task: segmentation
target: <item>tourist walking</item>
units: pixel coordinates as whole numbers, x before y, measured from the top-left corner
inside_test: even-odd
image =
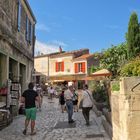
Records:
[[[82,108],[82,112],[86,122],[86,125],[90,125],[89,121],[90,119],[90,110],[92,109],[93,105],[93,99],[91,91],[88,89],[88,85],[84,85],[83,90],[83,99]]]
[[[61,110],[63,114],[64,113],[65,105],[64,90],[62,90],[62,92],[59,97],[59,102],[61,106]]]
[[[53,99],[54,93],[55,91],[51,85],[49,92],[51,101]]]
[[[78,112],[78,104],[77,106],[78,102],[78,94],[75,90],[74,88],[73,93],[73,100],[74,112]]]
[[[28,89],[23,92],[21,99],[22,102],[25,103],[25,109],[26,117],[25,124],[25,128],[23,132],[24,135],[26,135],[28,126],[30,121],[31,121],[31,135],[37,134],[36,133],[34,129],[35,128],[36,112],[36,108],[35,101],[36,101],[40,104],[39,96],[38,96],[37,92],[33,90],[34,86],[34,85],[33,83],[29,83],[28,88]]]
[[[73,123],[76,122],[72,119],[73,111],[73,101],[72,100],[73,96],[73,92],[72,94],[73,90],[73,87],[71,86],[70,85],[66,91],[65,89],[64,96],[66,103],[66,107],[68,114],[68,121],[69,123]]]
[[[36,90],[40,99],[40,104],[37,104],[37,106],[41,112],[41,109],[43,101],[43,91],[40,85],[38,85]]]

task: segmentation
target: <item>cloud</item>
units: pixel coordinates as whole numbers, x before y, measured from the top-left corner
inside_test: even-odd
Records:
[[[37,40],[36,39],[35,48],[35,56],[37,56],[39,54],[44,53],[42,54],[47,54],[55,52],[58,52],[59,51],[59,47],[60,45],[63,49],[64,44],[65,46],[66,44],[60,41],[56,41],[56,40],[51,42],[45,43],[41,42]]]
[[[36,25],[36,29],[40,31],[49,32],[50,32],[51,29],[44,24],[40,24],[40,23]]]
[[[64,42],[56,40],[54,40],[47,43],[51,45],[52,44],[58,46],[66,46],[68,45],[64,43]]]

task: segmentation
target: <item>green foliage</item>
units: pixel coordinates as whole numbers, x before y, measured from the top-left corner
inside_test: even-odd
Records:
[[[138,17],[136,13],[134,12],[133,12],[130,17],[128,28],[128,32],[126,34],[126,43],[123,43],[119,45],[115,46],[112,45],[112,47],[102,52],[102,56],[100,60],[100,69],[104,68],[107,69],[112,72],[113,76],[113,78],[116,78],[120,76],[139,76],[140,74],[140,63],[138,59],[136,60],[130,61],[140,54],[140,25],[138,21]],[[117,88],[116,86],[115,88]]]
[[[140,58],[137,58],[133,60],[128,63],[122,67],[121,72],[121,74],[120,72],[121,76],[140,76]]]
[[[128,53],[129,59],[134,58],[140,51],[140,27],[138,21],[138,17],[136,13],[134,12],[133,12],[130,17],[128,28],[128,32],[126,36],[127,43],[128,49]]]
[[[108,98],[107,91],[107,89],[103,86],[105,85],[103,85],[98,82],[95,82],[97,83],[93,83],[95,84],[94,87],[93,94],[93,98],[98,102],[106,102]]]
[[[92,65],[90,69],[90,73],[92,73],[96,71],[96,68]]]
[[[103,55],[100,62],[101,62],[101,67],[107,69],[111,71],[114,76],[120,75],[119,74],[120,69],[125,62],[126,64],[127,56],[127,48],[125,43],[123,43],[117,46],[113,46],[105,51],[104,50]]]
[[[119,91],[120,90],[120,86],[119,82],[113,82],[111,86],[111,90],[114,91]]]
[[[93,97],[96,101],[98,103],[105,103],[107,108],[110,109],[109,97],[108,90],[109,87],[108,87],[106,82],[108,81],[99,81],[101,82],[97,81],[90,81],[88,82],[89,88],[92,92],[93,93]]]

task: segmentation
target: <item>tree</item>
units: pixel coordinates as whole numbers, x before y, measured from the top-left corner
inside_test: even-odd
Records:
[[[96,69],[93,64],[90,69],[90,73],[92,73],[96,71]]]
[[[103,53],[103,58],[102,56],[100,63],[101,61],[101,68],[105,68],[111,71],[114,76],[114,77],[118,76],[122,66],[127,62],[127,48],[126,43],[123,43],[117,46],[113,46],[105,51]]]
[[[128,31],[126,37],[128,49],[128,55],[129,59],[130,59],[136,56],[140,51],[140,27],[138,21],[138,17],[136,13],[134,12],[133,12],[130,17],[128,28]]]

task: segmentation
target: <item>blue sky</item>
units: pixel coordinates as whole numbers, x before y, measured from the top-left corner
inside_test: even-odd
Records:
[[[46,53],[58,50],[58,47],[61,45],[64,51],[76,50],[82,48],[89,48],[91,53],[98,52],[104,49],[111,47],[111,45],[117,45],[125,41],[125,34],[127,31],[128,24],[130,16],[133,11],[136,11],[140,19],[140,0],[37,0],[28,0],[35,16],[37,20],[36,31],[36,35],[37,39],[36,44],[36,51],[40,51]]]

